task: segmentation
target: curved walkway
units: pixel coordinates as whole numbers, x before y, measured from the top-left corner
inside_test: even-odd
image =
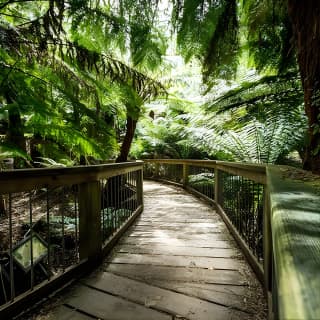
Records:
[[[265,304],[261,288],[220,217],[208,206],[179,188],[152,182],[144,182],[145,209],[136,222],[121,239],[102,267],[73,287],[58,300],[58,306],[46,313],[45,319],[135,319],[139,320],[186,319],[204,320],[208,319],[265,319]]]

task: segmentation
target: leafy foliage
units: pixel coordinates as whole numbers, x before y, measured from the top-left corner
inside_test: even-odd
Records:
[[[302,151],[306,128],[306,118],[304,114],[302,105],[303,101],[296,74],[289,73],[282,77],[276,76],[267,76],[252,82],[245,82],[237,88],[229,91],[220,97],[206,105],[206,109],[211,111],[210,115],[197,116],[192,122],[194,126],[186,129],[186,133],[193,140],[193,144],[202,145],[204,149],[211,149],[211,156],[223,155],[223,157],[239,161],[273,163],[281,161],[284,156],[295,150]]]
[[[174,21],[177,31],[177,40],[181,53],[185,58],[187,62],[194,56],[200,59],[204,65],[204,79],[208,82],[214,78],[233,78],[237,65],[237,56],[239,49],[237,7],[236,1],[216,1],[200,0],[196,1],[190,0],[176,0],[174,3]]]
[[[122,40],[122,51],[126,55],[128,51],[125,43],[129,41],[132,53],[143,47],[146,52],[149,46],[151,53],[145,64],[158,64],[165,49],[161,37],[156,37],[150,28],[150,41],[143,46],[139,42],[141,31],[145,29],[149,22],[141,24],[134,20],[130,20],[125,12],[120,13],[109,5],[85,1],[59,1],[8,1],[1,4],[0,27],[1,48],[0,53],[0,66],[3,70],[0,80],[2,84],[0,95],[2,102],[0,111],[4,124],[6,138],[16,145],[16,154],[26,153],[26,140],[29,139],[34,152],[58,159],[69,157],[78,162],[81,156],[105,159],[113,156],[118,148],[114,130],[115,120],[127,106],[137,104],[127,110],[137,116],[143,103],[165,92],[164,86],[132,66],[126,61],[114,58],[109,51],[115,43],[119,46]],[[144,63],[144,59],[132,55],[133,64],[138,67]],[[13,123],[12,109],[20,123]],[[127,39],[128,30],[133,31]]]

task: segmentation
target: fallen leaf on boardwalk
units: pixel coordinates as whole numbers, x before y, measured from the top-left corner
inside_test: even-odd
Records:
[[[153,297],[146,297],[145,300],[144,304],[146,307],[150,307],[156,305],[158,301],[159,303],[160,299],[161,301],[163,297],[161,296],[155,296]]]

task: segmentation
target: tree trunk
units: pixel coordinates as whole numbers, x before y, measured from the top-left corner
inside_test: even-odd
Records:
[[[138,121],[133,119],[129,116],[127,116],[126,129],[126,131],[124,139],[120,149],[120,153],[116,160],[117,163],[122,162],[126,162],[127,160],[131,145],[134,135],[136,127],[137,122]]]
[[[105,190],[105,197],[106,203],[103,203],[103,206],[109,206],[119,208],[121,205],[118,199],[124,199],[124,194],[129,195],[131,190],[122,191],[126,189],[125,184],[125,178],[122,176],[116,176],[108,179],[107,186]],[[126,127],[126,131],[125,136],[120,149],[120,153],[116,160],[116,163],[125,162],[127,161],[128,156],[136,128],[137,120],[132,119],[128,114],[127,116]]]
[[[297,52],[298,63],[304,94],[305,111],[308,119],[308,139],[304,161],[304,169],[312,170],[312,172],[320,174],[320,0],[288,0],[288,12],[292,24]]]
[[[26,140],[24,134],[24,129],[20,113],[19,107],[17,106],[11,106],[13,107],[9,108],[8,115],[8,127],[6,136],[6,140],[11,143],[13,144],[23,151],[26,152]],[[17,168],[21,168],[25,167],[26,163],[24,160],[15,157],[14,162],[14,167]],[[14,102],[11,98],[9,94],[6,94],[6,99],[8,104],[13,104]]]

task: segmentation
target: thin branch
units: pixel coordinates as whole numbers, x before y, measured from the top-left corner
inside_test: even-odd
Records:
[[[8,0],[8,1],[4,3],[1,5],[0,6],[0,10],[4,9],[7,6],[11,4],[18,3],[30,2],[34,2],[36,0]],[[48,2],[48,0],[37,0],[37,2]]]
[[[41,81],[42,82],[46,84],[48,84],[50,83],[46,81],[41,78],[34,75],[19,68],[15,67],[15,65],[17,62],[13,65],[8,64],[1,62],[0,61],[0,66],[4,67],[5,68],[9,68],[11,69],[7,76],[9,75],[12,70],[13,70],[17,71],[26,75],[34,78]]]
[[[12,14],[2,13],[0,11],[0,15],[11,17],[23,20],[29,21],[27,18],[20,16]]]

